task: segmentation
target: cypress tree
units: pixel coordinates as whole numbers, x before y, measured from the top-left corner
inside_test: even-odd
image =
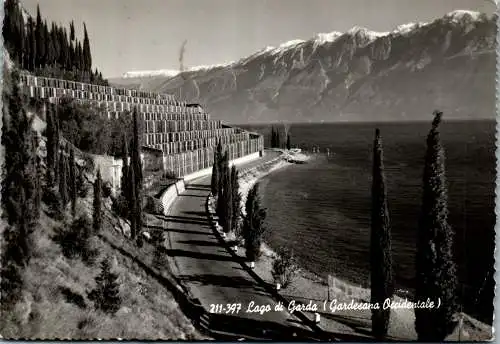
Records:
[[[133,165],[130,164],[128,176],[129,174],[130,189],[130,193],[128,202],[129,206],[130,227],[131,235],[131,240],[135,240],[137,236],[137,217],[136,215],[137,211],[136,192],[135,179],[136,181]]]
[[[424,302],[429,299],[435,303],[439,300],[441,304],[439,308],[415,308],[415,327],[419,341],[442,341],[453,330],[453,322],[452,318],[456,310],[455,292],[457,283],[456,276],[456,269],[452,252],[453,232],[447,221],[448,213],[447,187],[445,173],[445,155],[439,132],[439,126],[442,116],[442,112],[435,111],[432,126],[427,138],[427,150],[425,158],[425,166],[423,176],[423,194],[422,209],[419,224],[416,263],[416,301]]]
[[[233,228],[232,219],[233,221],[233,191],[231,181],[231,176],[228,164],[226,165],[224,179],[225,177],[224,187],[225,185],[224,200],[225,205],[224,210],[224,232],[229,233]]]
[[[394,287],[393,287],[390,221],[388,210],[383,159],[383,152],[382,141],[379,129],[376,129],[373,154],[372,200],[370,261],[371,267],[371,303],[382,305],[386,299],[392,298]],[[372,309],[372,332],[377,340],[381,340],[386,336],[390,318],[390,308],[384,309],[382,307],[379,309]]]
[[[101,272],[95,279],[96,287],[93,291],[89,293],[89,299],[93,300],[96,308],[105,312],[105,313],[112,314],[116,313],[119,309],[121,304],[121,299],[119,293],[118,275],[112,272],[109,258],[105,258],[101,263]]]
[[[142,229],[142,185],[143,181],[142,166],[140,144],[139,121],[139,115],[137,110],[135,107],[133,115],[133,148],[131,160],[133,172],[134,184],[134,191],[135,197],[133,198],[135,202],[134,211],[133,215],[135,218],[135,223],[136,227],[135,232],[138,235]]]
[[[227,205],[226,195],[228,188],[228,180],[227,176],[228,172],[227,163],[228,165],[227,158],[227,152],[221,157],[219,166],[220,174],[219,172],[218,192],[216,208],[216,212],[220,222],[221,226],[225,226],[226,215]]]
[[[69,201],[68,184],[68,171],[67,160],[63,152],[64,151],[61,151],[59,157],[59,193],[63,207],[64,208],[65,208]]]
[[[41,68],[43,64],[43,57],[45,54],[45,49],[46,45],[44,39],[44,33],[43,24],[40,11],[39,4],[37,4],[36,31],[35,33],[36,39],[35,38],[36,44],[36,68]]]
[[[36,31],[36,25],[32,18],[30,17],[28,18],[29,28],[29,37],[30,47],[29,52],[30,50],[30,57],[29,70],[33,72],[36,68],[37,64],[37,56],[38,52],[37,47],[37,43],[36,38],[37,40]]]
[[[77,174],[75,157],[74,153],[74,149],[70,149],[70,181],[71,209],[73,217],[77,216],[76,215],[76,211],[77,195],[78,191],[77,186]]]
[[[73,19],[70,23],[70,40],[72,43],[75,39],[75,31]]]
[[[60,178],[59,158],[60,142],[60,123],[59,119],[58,106],[55,104],[51,104],[53,117],[54,138],[53,142],[52,142],[55,160],[54,163],[54,172],[55,180],[54,178],[55,183],[58,183]]]
[[[36,159],[37,142],[33,136],[32,125],[33,118],[28,117],[24,108],[24,100],[21,95],[19,87],[19,75],[17,71],[13,71],[10,75],[10,80],[12,84],[12,90],[10,95],[6,92],[3,93],[4,100],[3,117],[2,143],[5,148],[5,162],[3,171],[2,190],[2,205],[8,224],[14,226],[21,221],[27,221],[28,227],[35,222],[36,217],[33,213],[33,203],[36,198],[36,180],[37,176]],[[18,196],[23,198],[22,201],[17,199]]]
[[[9,74],[4,74],[3,111],[3,123],[1,140],[4,147],[4,165],[2,170],[1,193],[2,217],[6,219],[7,225],[4,233],[5,245],[2,251],[1,276],[0,284],[2,296],[2,308],[7,311],[20,299],[23,282],[22,271],[30,259],[32,246],[32,234],[38,223],[40,193],[39,195],[39,179],[37,161],[37,141],[33,138],[32,123],[33,118],[28,117],[24,108],[24,100],[19,89],[19,74],[14,70]],[[11,92],[6,91],[11,85]]]
[[[85,71],[91,73],[92,60],[91,59],[90,45],[87,31],[85,23],[83,23],[84,29],[83,53],[84,59]]]
[[[12,54],[15,49],[14,47],[15,41],[15,26],[13,13],[15,9],[15,0],[6,0],[4,3],[4,19],[3,23],[2,32],[4,43],[12,58]]]
[[[275,136],[275,137],[276,143],[275,141],[276,148],[281,148],[280,137],[279,129],[276,129]]]
[[[94,234],[98,234],[100,232],[102,225],[102,181],[101,176],[100,169],[98,169],[96,179],[94,183],[93,202],[93,227]]]
[[[130,193],[129,188],[130,190],[129,170],[130,168],[128,163],[129,157],[127,140],[124,134],[123,139],[122,158],[122,162],[121,189],[121,193],[124,199],[129,200],[130,196]]]
[[[241,211],[241,195],[239,191],[239,179],[238,172],[235,166],[233,164],[231,171],[231,177],[232,199],[232,230],[238,235],[238,227],[239,219]]]
[[[42,38],[45,45],[43,51],[42,50],[43,54],[41,57],[42,61],[41,69],[49,65],[50,63],[50,53],[51,55],[50,46],[50,38],[46,20],[43,21],[42,30]]]
[[[219,179],[219,175],[218,164],[219,166],[218,157],[215,151],[214,153],[214,162],[212,167],[211,184],[211,192],[213,196],[217,195],[218,190],[219,186],[218,183]]]
[[[290,135],[288,134],[287,136],[286,149],[289,150],[291,149],[291,144]]]
[[[264,226],[264,221],[266,217],[266,210],[261,207],[260,200],[258,193],[258,184],[255,184],[249,192],[245,204],[245,216],[244,218],[242,232],[245,243],[246,252],[246,256],[249,261],[255,261],[260,255],[260,248],[262,240],[262,235],[265,229]]]
[[[31,52],[31,32],[30,23],[31,19],[29,17],[26,26],[26,33],[24,39],[24,43],[23,48],[24,46],[23,63],[23,69],[28,70],[30,70]]]
[[[55,181],[55,177],[56,147],[56,128],[55,128],[53,107],[51,103],[46,103],[46,138],[47,136],[46,146],[47,156],[46,154],[47,168],[46,172],[48,184],[52,186]]]

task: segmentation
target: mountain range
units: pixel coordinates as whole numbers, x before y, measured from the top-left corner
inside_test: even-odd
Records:
[[[278,121],[303,122],[430,120],[435,109],[443,111],[446,119],[493,119],[495,111],[496,24],[497,16],[470,11],[458,10],[428,23],[413,23],[401,25],[394,31],[379,33],[358,26],[344,33],[336,32],[320,34],[308,40],[293,40],[276,47],[268,47],[235,62],[213,66],[201,66],[182,71],[129,72],[122,77],[109,80],[111,84],[173,94],[184,100],[201,103],[214,118],[237,124],[274,122]]]

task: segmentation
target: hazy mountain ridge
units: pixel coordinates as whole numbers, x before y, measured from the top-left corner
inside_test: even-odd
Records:
[[[118,84],[126,84],[143,89],[174,94],[186,100],[202,102],[215,118],[234,123],[277,121],[307,121],[428,119],[435,108],[443,110],[448,118],[493,118],[495,106],[495,59],[496,17],[468,11],[455,11],[430,23],[413,23],[402,25],[392,32],[378,33],[357,26],[345,33],[320,34],[308,41],[296,40],[287,42],[276,48],[268,47],[234,63],[206,69],[198,68],[170,77],[161,76],[113,80]]]

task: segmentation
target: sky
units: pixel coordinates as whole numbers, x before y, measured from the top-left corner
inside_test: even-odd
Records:
[[[362,26],[375,31],[390,31],[401,24],[418,21],[428,22],[456,9],[466,9],[492,14],[496,7],[491,0],[20,0],[29,13],[35,16],[37,3],[39,3],[42,17],[69,27],[69,23],[73,18],[78,35],[83,36],[83,22],[86,23],[92,49],[93,67],[97,67],[105,77],[117,77],[128,71],[168,69],[178,70],[180,49],[183,42],[187,41],[184,57],[184,67],[224,63],[238,60],[268,46],[276,46],[292,39],[309,39],[320,33],[336,31],[344,32],[355,26]]]

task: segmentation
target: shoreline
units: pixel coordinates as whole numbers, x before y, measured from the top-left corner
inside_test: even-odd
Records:
[[[343,280],[331,274],[332,285],[329,291],[327,280],[299,265],[294,282],[280,292],[285,298],[306,304],[312,302],[320,306],[325,300],[330,301],[335,300],[339,302],[370,302],[370,289],[361,287]],[[356,328],[361,326],[369,330],[371,326],[371,311],[338,311],[334,314],[320,311],[322,325],[331,330],[352,333],[357,333]],[[492,338],[492,327],[461,312],[461,323],[446,340],[488,340]],[[415,340],[417,336],[414,327],[415,319],[413,309],[391,309],[391,317],[388,335],[394,339],[409,340]],[[271,173],[291,166],[296,163],[287,161],[285,151],[269,169],[260,170],[263,166],[257,167],[249,171],[245,171],[240,178],[240,192],[242,196],[242,207],[244,208],[245,201],[249,190],[264,177]],[[275,284],[271,272],[276,253],[269,244],[263,241],[261,248],[262,253],[255,265],[255,272],[265,281],[270,284]],[[332,315],[356,319],[359,325],[354,326],[343,324],[331,319]],[[404,302],[406,298],[394,295],[394,302]],[[308,160],[312,158],[302,154]]]

